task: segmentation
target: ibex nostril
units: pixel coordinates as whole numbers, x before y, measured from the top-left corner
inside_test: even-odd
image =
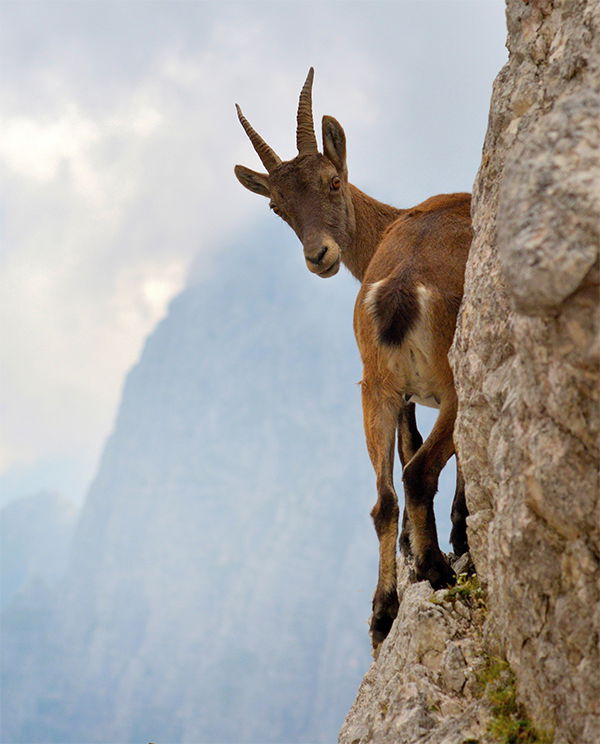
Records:
[[[306,260],[313,264],[314,265],[318,265],[327,252],[328,248],[325,246],[323,246],[320,251],[318,255],[315,257],[306,256]]]

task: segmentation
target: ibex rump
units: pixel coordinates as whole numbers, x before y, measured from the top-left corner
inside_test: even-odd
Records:
[[[334,276],[342,261],[362,284],[355,304],[354,327],[364,369],[361,383],[364,425],[368,450],[376,475],[378,500],[371,512],[380,544],[379,577],[373,601],[371,632],[375,651],[386,636],[399,609],[396,588],[396,550],[399,509],[393,481],[393,468],[396,434],[403,471],[405,507],[400,545],[403,551],[414,556],[417,579],[430,581],[435,589],[454,582],[454,574],[438,545],[433,506],[440,471],[455,451],[453,441],[457,399],[447,355],[454,334],[456,318],[463,291],[464,270],[471,239],[470,194],[435,195],[411,209],[398,209],[374,200],[348,182],[345,133],[333,117],[322,117],[323,155],[318,151],[312,116],[312,67],[300,95],[297,128],[298,156],[284,163],[254,130],[237,107],[239,118],[268,172],[259,173],[239,165],[234,170],[243,186],[270,199],[270,207],[291,226],[302,242],[307,268],[322,277]],[[457,555],[467,551],[464,487],[458,466],[457,486],[452,509],[452,546]],[[415,423],[415,402],[439,408],[439,416],[424,443]]]

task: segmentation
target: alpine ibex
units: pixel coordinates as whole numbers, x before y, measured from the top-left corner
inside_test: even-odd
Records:
[[[471,240],[470,195],[463,193],[434,196],[410,209],[398,209],[371,198],[348,181],[345,132],[332,116],[322,117],[323,155],[318,150],[312,115],[312,91],[313,71],[312,67],[300,94],[297,118],[297,157],[283,162],[254,129],[236,104],[238,117],[268,173],[259,173],[237,164],[235,174],[244,187],[269,199],[269,207],[290,225],[302,242],[307,269],[321,277],[333,277],[342,262],[361,283],[355,306],[354,329],[364,368],[361,384],[364,425],[368,450],[376,475],[378,499],[371,513],[380,544],[379,572],[370,627],[375,652],[389,631],[398,610],[396,583],[396,549],[399,509],[393,481],[393,466],[396,432],[403,471],[405,506],[400,543],[403,552],[414,556],[417,580],[429,580],[435,589],[453,583],[455,575],[438,545],[433,505],[440,472],[455,450],[452,437],[458,401],[447,356],[453,337],[458,309],[462,298],[465,265]],[[451,544],[457,555],[467,551],[465,488],[457,465],[457,485],[452,508]],[[424,442],[416,426],[415,402],[440,409],[430,435]]]

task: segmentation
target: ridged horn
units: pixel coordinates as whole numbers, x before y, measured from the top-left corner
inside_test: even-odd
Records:
[[[317,142],[314,127],[312,111],[312,86],[314,74],[314,70],[311,66],[305,82],[300,94],[297,115],[297,134],[296,134],[298,153],[301,155],[318,152]]]
[[[238,104],[235,104],[239,120],[253,145],[263,164],[269,173],[278,165],[281,163],[281,159],[274,151],[253,128],[243,114]]]

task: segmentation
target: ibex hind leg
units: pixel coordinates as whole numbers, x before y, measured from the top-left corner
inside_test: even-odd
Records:
[[[415,403],[408,403],[400,409],[397,426],[398,444],[398,451],[403,469],[423,444],[423,439],[417,427],[415,408]],[[408,557],[412,557],[412,550],[410,540],[410,526],[406,506],[403,511],[402,526],[400,537],[400,549],[402,554]]]
[[[439,547],[433,505],[435,495],[441,470],[454,452],[453,432],[456,410],[456,396],[451,394],[442,403],[436,424],[422,446],[405,467],[403,477],[408,516],[410,523],[411,543],[415,560],[417,580],[428,580],[435,590],[453,584],[457,578]]]
[[[457,456],[456,461],[457,478],[456,483],[456,489],[452,505],[451,515],[452,527],[450,538],[451,543],[455,554],[459,556],[465,553],[469,550],[467,534],[467,528],[466,521],[468,514],[468,510],[465,495],[465,486],[459,460]]]

